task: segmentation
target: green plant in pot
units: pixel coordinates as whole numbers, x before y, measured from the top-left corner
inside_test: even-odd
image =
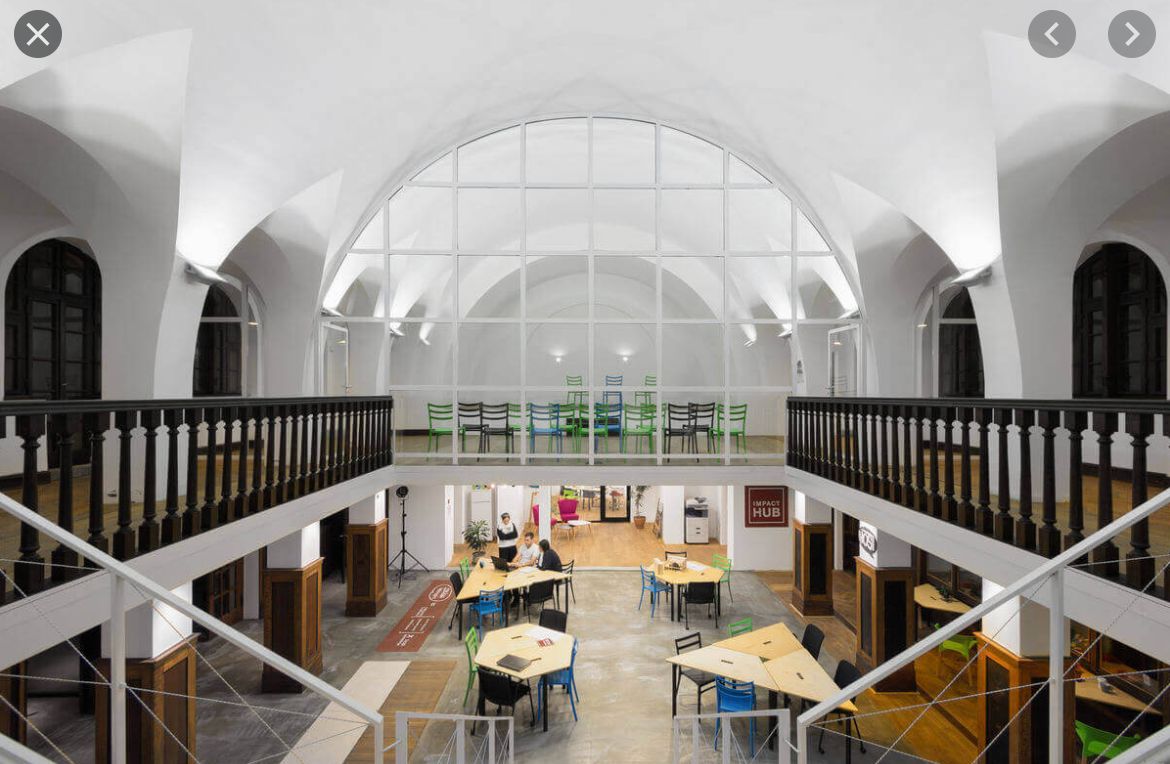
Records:
[[[644,505],[645,494],[649,486],[641,485],[637,485],[633,487],[633,501],[635,510],[634,521],[635,527],[640,530],[644,527],[646,520]]]
[[[487,520],[478,520],[468,523],[463,532],[463,539],[472,553],[473,562],[484,556],[487,545],[491,537],[491,531]]]

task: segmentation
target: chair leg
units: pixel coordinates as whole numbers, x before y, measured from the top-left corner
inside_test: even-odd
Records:
[[[859,742],[859,747],[862,754],[866,752],[864,737],[863,737],[857,720],[855,716],[850,716],[854,731]]]

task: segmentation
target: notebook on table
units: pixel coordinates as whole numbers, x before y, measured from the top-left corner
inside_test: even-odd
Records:
[[[511,671],[518,672],[522,671],[531,664],[531,660],[512,654],[508,654],[502,658],[497,662],[500,667],[505,668]]]

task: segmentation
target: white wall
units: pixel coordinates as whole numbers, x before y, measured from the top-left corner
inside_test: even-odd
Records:
[[[663,512],[662,542],[667,545],[682,545],[685,539],[684,528],[684,486],[660,486],[659,495],[662,502]]]
[[[731,497],[730,530],[730,546],[728,554],[737,570],[791,570],[793,565],[792,554],[792,534],[791,527],[777,528],[747,528],[744,524],[744,485],[732,485],[729,491]]]
[[[424,565],[434,571],[446,568],[451,558],[452,548],[448,543],[446,512],[448,493],[446,485],[408,485],[409,493],[406,499],[407,550]],[[389,523],[389,560],[401,550],[401,507],[397,498],[392,498],[388,513]],[[454,535],[458,537],[462,531],[462,525],[454,530]],[[391,497],[395,495],[396,485],[391,487]]]

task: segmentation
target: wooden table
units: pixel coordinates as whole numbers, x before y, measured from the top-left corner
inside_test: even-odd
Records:
[[[933,584],[925,583],[914,587],[914,602],[921,608],[954,614],[961,615],[969,611],[971,607],[957,599],[945,600],[938,589]]]
[[[524,623],[492,631],[485,634],[475,657],[476,666],[504,674],[519,681],[527,682],[555,672],[570,668],[572,661],[572,651],[574,639],[570,634],[564,634],[550,646],[539,646],[534,638],[528,636],[528,632],[539,627],[529,623]],[[521,671],[514,671],[499,665],[498,661],[509,654],[529,659],[531,663]],[[548,730],[548,709],[547,684],[540,681],[541,702],[544,732]]]
[[[653,572],[658,580],[669,585],[673,588],[673,606],[671,610],[671,621],[682,620],[682,606],[680,594],[680,588],[693,583],[710,582],[715,584],[716,594],[716,608],[719,613],[719,594],[720,588],[718,584],[724,573],[722,569],[689,561],[697,565],[703,565],[702,569],[694,569],[686,562],[680,570],[675,570],[668,567],[657,558],[644,567]]]
[[[456,606],[458,610],[460,638],[464,633],[463,609],[466,604],[478,600],[481,591],[493,591],[502,587],[506,593],[526,589],[533,584],[545,581],[560,581],[568,578],[567,574],[559,572],[538,570],[531,566],[506,572],[495,569],[490,563],[487,567],[475,566],[456,596]],[[569,604],[566,598],[565,612],[568,613]],[[505,619],[509,607],[505,604]]]
[[[807,650],[799,649],[780,657],[767,661],[763,664],[773,683],[785,695],[794,696],[817,703],[827,700],[841,690],[820,664]],[[839,710],[856,713],[858,709],[851,700],[838,706]]]
[[[768,626],[717,642],[712,645],[756,656],[766,661],[781,657],[803,649],[800,641],[783,622]]]
[[[1074,684],[1074,692],[1077,700],[1095,702],[1137,713],[1141,712],[1161,716],[1156,706],[1148,708],[1146,703],[1115,686],[1112,693],[1102,691],[1098,684],[1098,677],[1090,672],[1082,669],[1079,678]]]

